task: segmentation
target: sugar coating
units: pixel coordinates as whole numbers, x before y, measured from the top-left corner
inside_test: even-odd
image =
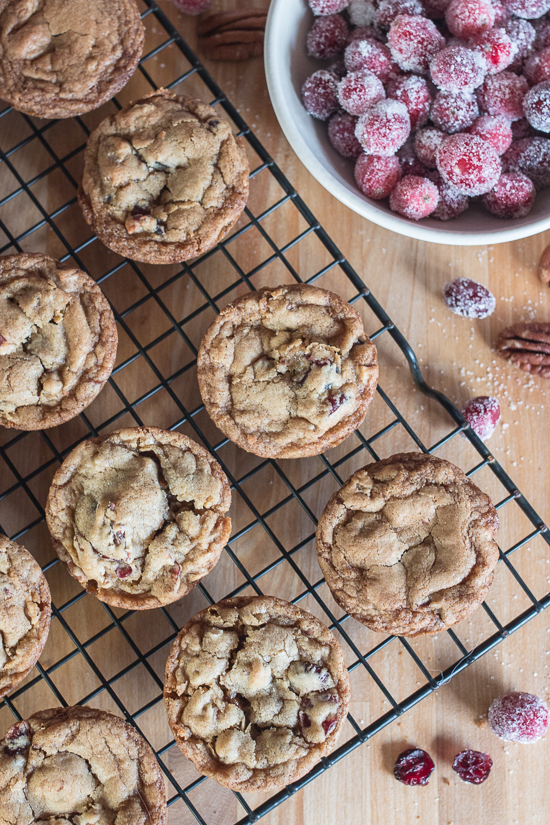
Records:
[[[536,32],[533,26],[526,20],[513,17],[503,23],[503,27],[516,47],[516,54],[510,67],[511,70],[521,69],[524,61],[532,49],[536,36]]]
[[[549,717],[548,708],[542,699],[535,695],[523,692],[511,692],[494,700],[489,708],[488,715],[489,726],[496,735],[503,740],[521,743],[529,743],[537,741],[545,735],[548,727]]]
[[[496,184],[501,173],[501,165],[499,157],[492,146],[475,135],[458,134],[448,137],[439,147],[436,154],[437,168],[444,180],[462,193],[470,196],[481,195],[493,188]]]
[[[504,71],[494,75],[487,76],[483,84],[478,91],[478,101],[483,112],[492,115],[501,115],[512,121],[524,117],[523,100],[529,88],[527,80],[523,77],[508,71]]]
[[[495,11],[489,0],[452,0],[445,12],[445,20],[450,32],[457,37],[465,39],[478,35],[492,27],[495,21]]]
[[[439,51],[430,63],[430,71],[431,79],[440,90],[454,92],[471,92],[482,83],[487,72],[487,62],[481,53],[462,46],[451,46]]]
[[[430,110],[430,117],[435,126],[449,134],[460,132],[472,124],[479,115],[479,108],[476,98],[473,94],[461,91],[457,92],[446,91],[437,93],[433,100]]]
[[[472,49],[483,56],[488,74],[494,74],[501,71],[510,65],[518,50],[517,45],[512,40],[505,30],[501,28],[496,28],[485,32],[470,40],[468,45]]]
[[[319,59],[331,59],[342,53],[346,45],[348,33],[348,27],[346,22],[342,16],[337,14],[324,17],[317,17],[312,27],[307,36],[306,40],[307,52],[309,56]]]
[[[387,85],[387,97],[403,102],[407,108],[411,123],[411,130],[415,130],[425,124],[428,119],[432,97],[427,83],[425,79],[414,75],[410,75],[390,80]]]
[[[439,200],[436,208],[431,215],[431,217],[446,221],[456,217],[468,209],[470,201],[468,197],[462,194],[444,181],[437,172],[433,180],[438,189],[439,195]]]
[[[533,19],[540,18],[550,10],[550,0],[506,0],[506,5],[509,11],[518,18]]]
[[[446,138],[447,136],[444,132],[435,128],[427,127],[416,132],[414,139],[414,149],[418,158],[424,165],[430,169],[435,169],[437,165],[436,154],[438,148]]]
[[[390,195],[390,209],[413,220],[419,220],[431,214],[435,209],[439,200],[439,192],[434,183],[427,178],[413,175],[407,175],[396,184]]]
[[[349,72],[338,84],[337,96],[340,104],[344,110],[350,114],[358,116],[364,113],[376,103],[386,97],[384,87],[380,79],[373,73],[367,70],[362,70],[355,72]]]
[[[344,10],[349,4],[350,0],[308,0],[308,4],[315,15],[320,15],[322,16],[335,14]]]
[[[398,15],[392,22],[388,35],[388,43],[392,56],[402,70],[412,72],[427,76],[430,62],[434,55],[445,46],[445,40],[433,22],[419,15]]]
[[[395,18],[400,14],[419,15],[423,15],[424,9],[421,0],[380,0],[377,10],[376,17],[376,21],[377,25],[383,28],[388,29]]]
[[[392,155],[404,144],[410,132],[410,119],[405,105],[398,101],[387,99],[379,102],[364,114],[359,117],[356,128],[356,135],[363,149],[367,154],[384,155]]]
[[[501,411],[498,399],[494,397],[484,396],[480,396],[472,399],[469,399],[461,410],[462,414],[474,431],[482,441],[486,441],[493,433],[501,417]]]
[[[443,292],[444,300],[449,309],[456,314],[470,318],[482,319],[491,315],[496,307],[496,300],[493,294],[483,285],[471,279],[465,278],[457,278],[445,285]]]
[[[378,200],[389,196],[394,187],[402,175],[401,165],[397,157],[393,155],[388,157],[362,154],[356,162],[354,173],[356,182],[363,193],[369,197]]]
[[[546,80],[534,86],[528,91],[523,100],[523,107],[526,118],[531,125],[539,131],[550,133],[550,80]]]
[[[336,114],[329,120],[328,131],[328,136],[331,143],[338,153],[344,157],[355,159],[359,157],[362,153],[362,148],[356,137],[355,132],[357,118],[345,112]]]
[[[393,61],[391,53],[387,46],[374,40],[368,39],[363,40],[353,40],[348,46],[345,51],[344,58],[345,64],[348,71],[357,71],[362,69],[366,69],[376,74],[385,83],[390,77],[398,71],[397,67]]]
[[[534,20],[532,25],[535,30],[535,39],[533,45],[536,50],[541,50],[550,47],[550,19],[539,20]]]
[[[550,46],[542,49],[529,57],[526,62],[524,68],[524,73],[529,82],[533,85],[540,83],[546,80],[550,80]]]
[[[374,2],[371,0],[351,0],[348,7],[348,12],[352,25],[359,27],[365,27],[370,26],[375,22],[376,16],[376,8]]]
[[[541,137],[530,137],[513,142],[502,158],[503,171],[517,171],[522,172],[532,180],[538,190],[550,187],[550,139]]]
[[[476,135],[492,145],[497,154],[501,155],[510,147],[512,140],[512,130],[510,121],[502,116],[481,115],[468,129],[468,133]]]
[[[338,110],[337,88],[338,78],[333,72],[325,70],[319,70],[307,78],[302,87],[301,93],[305,108],[314,117],[321,120],[327,120],[332,114]]]
[[[489,212],[501,218],[519,218],[524,217],[530,213],[536,197],[536,189],[531,179],[521,172],[509,172],[501,175],[495,187],[483,196],[483,202]]]

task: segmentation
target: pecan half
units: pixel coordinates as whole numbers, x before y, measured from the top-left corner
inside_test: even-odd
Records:
[[[544,250],[542,254],[539,262],[538,273],[539,280],[543,283],[550,283],[550,243]]]
[[[532,322],[525,323],[518,323],[501,331],[497,341],[497,348],[501,355],[514,363],[524,371],[528,373],[550,379],[550,323]]]
[[[212,14],[201,19],[198,25],[198,44],[205,56],[212,60],[221,61],[238,61],[261,55],[263,51],[263,43],[267,13],[259,9],[249,8]]]

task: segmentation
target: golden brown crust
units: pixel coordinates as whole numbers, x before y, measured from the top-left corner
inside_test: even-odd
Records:
[[[273,596],[229,598],[200,612],[187,623],[174,642],[167,662],[164,696],[170,724],[178,746],[199,771],[227,787],[242,791],[272,790],[297,780],[309,771],[318,760],[333,749],[345,719],[350,698],[350,686],[341,648],[334,636],[321,622],[306,611]],[[207,693],[213,694],[215,704],[210,704]]]
[[[135,0],[71,0],[70,4],[62,0],[0,0],[0,80],[1,96],[18,110],[37,117],[50,118],[67,118],[93,110],[109,100],[125,85],[137,67],[143,49],[144,29]]]
[[[49,587],[40,567],[27,550],[4,536],[0,536],[0,698],[17,686],[32,669],[40,657],[48,636],[50,623],[51,603]]]
[[[113,714],[87,707],[74,706],[44,710],[11,727],[0,744],[0,821],[18,825],[41,820],[69,824],[84,821],[90,821],[103,825],[116,821],[138,825],[166,825],[166,792],[162,773],[151,748],[132,726]]]
[[[110,605],[130,609],[152,609],[170,603],[186,595],[217,563],[231,532],[231,520],[224,515],[232,503],[229,482],[219,465],[204,448],[180,433],[148,427],[125,429],[83,442],[70,453],[54,476],[46,505],[46,518],[56,553],[86,590]]]
[[[208,413],[220,430],[240,447],[262,457],[294,458],[316,455],[340,443],[362,423],[375,392],[378,375],[376,349],[365,333],[361,319],[354,308],[334,293],[310,285],[297,284],[263,289],[243,296],[227,306],[218,316],[202,339],[198,355],[197,370],[200,392]]]
[[[243,141],[233,136],[229,124],[220,118],[214,109],[198,100],[160,89],[136,101],[101,123],[90,136],[85,152],[85,167],[78,197],[85,218],[106,246],[118,253],[134,260],[159,264],[175,263],[204,254],[222,240],[238,219],[247,202],[249,166]]]
[[[498,526],[498,515],[488,496],[480,491],[457,466],[434,456],[417,453],[402,453],[369,465],[354,473],[330,499],[319,521],[317,532],[317,556],[328,586],[339,605],[359,621],[375,631],[407,636],[417,636],[439,632],[465,618],[479,606],[491,585],[499,553],[494,537]]]
[[[0,257],[0,422],[3,426],[26,430],[44,429],[58,425],[76,416],[94,400],[110,376],[115,363],[118,339],[115,319],[106,298],[95,282],[82,271],[42,254],[24,254]]]

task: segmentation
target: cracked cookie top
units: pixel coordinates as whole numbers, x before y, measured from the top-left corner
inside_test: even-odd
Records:
[[[222,311],[208,330],[200,345],[197,368],[200,391],[207,410],[216,425],[235,443],[256,455],[291,458],[318,454],[339,443],[361,424],[376,388],[378,373],[375,347],[365,333],[360,316],[352,306],[330,291],[299,284],[274,288],[265,288],[237,299]]]
[[[81,271],[41,254],[22,254],[0,257],[0,424],[26,430],[44,429],[60,424],[76,415],[91,403],[110,376],[116,356],[117,340],[116,324],[108,303],[100,289],[90,277]]]
[[[185,595],[215,566],[230,535],[232,521],[224,515],[232,503],[229,484],[219,465],[206,450],[182,434],[151,428],[137,428],[122,430],[83,442],[72,451],[55,474],[46,504],[46,518],[56,551],[71,573],[90,592],[109,604],[133,609],[152,608],[175,601]]]
[[[334,747],[347,712],[350,695],[349,679],[341,648],[332,633],[310,613],[273,596],[229,598],[200,612],[180,631],[167,661],[164,697],[171,727],[178,745],[199,771],[217,780],[220,784],[243,791],[266,790],[297,780]]]
[[[43,710],[12,726],[0,742],[0,821],[5,825],[30,825],[36,821],[53,825],[138,825],[163,825],[166,821],[166,793],[162,774],[151,748],[132,726],[112,714],[87,707],[74,707]]]
[[[29,552],[17,544],[0,535],[0,698],[14,688],[32,669],[40,656],[48,637],[51,608],[49,587],[40,567]]]
[[[479,490],[458,467],[445,460],[419,453],[403,453],[369,465],[353,474],[344,485],[329,501],[320,519],[317,532],[317,554],[322,571],[336,601],[355,618],[374,630],[398,635],[415,636],[438,632],[468,616],[481,603],[491,584],[499,553],[494,537],[498,527],[497,513],[488,496]]]
[[[217,244],[239,217],[247,201],[249,164],[241,141],[233,136],[229,123],[221,118],[213,108],[197,100],[160,89],[135,102],[103,121],[90,136],[85,153],[85,164],[79,200],[86,219],[107,246],[120,254],[135,260],[161,264],[177,262],[202,254]]]
[[[37,117],[64,118],[84,113],[96,108],[113,97],[126,83],[137,67],[143,47],[144,30],[135,0],[18,0],[0,0],[0,80],[1,96],[18,110]]]

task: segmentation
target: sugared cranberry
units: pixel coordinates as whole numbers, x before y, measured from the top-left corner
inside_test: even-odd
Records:
[[[482,784],[488,777],[492,767],[493,761],[490,755],[480,752],[472,750],[464,750],[456,756],[453,762],[452,768],[460,777],[464,781],[473,784]]]
[[[480,319],[490,316],[495,311],[496,303],[494,295],[483,285],[471,279],[465,278],[458,278],[445,285],[443,293],[444,300],[448,308],[454,313],[466,317]]]
[[[436,159],[437,149],[446,138],[446,134],[440,130],[428,127],[417,131],[414,138],[414,146],[417,157],[424,165],[430,169],[435,169],[437,164]]]
[[[518,18],[533,19],[540,18],[550,10],[550,0],[506,0],[506,5],[509,11]]]
[[[458,134],[449,137],[437,148],[437,168],[445,181],[463,194],[474,196],[484,194],[495,186],[501,173],[501,165],[499,157],[492,146],[475,135]]]
[[[486,61],[487,73],[491,74],[495,74],[507,68],[511,63],[517,51],[517,47],[512,41],[510,37],[503,28],[497,28],[485,32],[471,40],[469,44],[470,48],[482,55]]]
[[[344,59],[348,71],[368,70],[374,73],[383,83],[390,79],[390,77],[399,73],[399,69],[393,60],[390,52],[387,46],[374,40],[367,39],[365,40],[355,40],[350,43],[345,50]]]
[[[500,218],[521,218],[529,214],[535,201],[536,191],[534,184],[527,176],[520,172],[509,172],[501,175],[494,189],[483,196],[483,201],[488,211]]]
[[[550,187],[550,139],[539,137],[523,138],[513,143],[502,158],[503,171],[517,171],[522,172],[532,180],[538,190]]]
[[[344,10],[349,4],[350,0],[308,0],[308,4],[313,12],[316,16],[324,16],[338,13]]]
[[[501,155],[508,149],[512,141],[512,133],[511,124],[507,119],[502,116],[497,116],[483,115],[475,120],[473,124],[467,130],[469,134],[473,134],[490,143],[498,154]]]
[[[394,154],[405,142],[410,132],[410,119],[406,108],[404,104],[394,100],[381,100],[367,112],[359,117],[356,129],[356,135],[365,152],[371,154],[388,156]]]
[[[411,175],[407,175],[396,184],[390,195],[390,209],[414,220],[419,220],[431,214],[435,209],[438,203],[439,195],[437,187],[427,178]]]
[[[533,128],[546,133],[550,132],[550,81],[546,80],[536,85],[528,91],[523,100],[523,106],[526,118]]]
[[[431,758],[427,752],[421,749],[416,748],[412,748],[404,751],[398,756],[394,766],[394,775],[397,780],[409,786],[422,785],[426,785],[435,767]]]
[[[485,113],[492,115],[501,115],[512,121],[523,118],[523,99],[529,88],[527,80],[523,77],[507,71],[503,71],[495,75],[487,76],[483,84],[478,91],[478,99],[480,106]]]
[[[539,697],[525,692],[511,692],[494,700],[489,708],[488,715],[489,726],[494,733],[503,740],[524,743],[535,742],[544,736],[547,730],[549,721],[549,715],[547,706]]]
[[[398,15],[392,22],[388,36],[388,44],[393,58],[403,71],[412,72],[427,76],[430,62],[437,52],[445,46],[445,40],[433,22],[421,16],[415,15]]]
[[[541,50],[550,47],[550,19],[539,20],[534,20],[532,24],[535,30],[535,39],[533,45],[534,49]]]
[[[441,50],[433,59],[430,64],[431,79],[440,90],[452,92],[471,92],[482,83],[487,72],[486,61],[480,52],[469,49],[462,46],[451,46]]]
[[[500,27],[512,16],[504,4],[501,0],[491,0],[491,4],[493,7],[495,14],[494,28]]]
[[[430,117],[436,127],[449,134],[453,134],[462,131],[472,124],[479,115],[479,109],[476,98],[473,94],[465,92],[438,92],[433,101],[430,111]]]
[[[516,48],[516,53],[509,68],[514,71],[520,69],[525,59],[529,54],[533,46],[536,34],[534,27],[528,21],[512,17],[503,24],[506,31]]]
[[[378,200],[389,196],[402,174],[401,164],[395,155],[389,156],[366,155],[362,154],[358,159],[355,166],[355,179],[362,192],[369,197]]]
[[[446,221],[456,217],[468,209],[469,203],[469,197],[458,192],[451,186],[446,183],[437,172],[432,174],[434,175],[433,181],[437,187],[439,192],[439,199],[438,204],[431,217]]]
[[[426,80],[415,75],[406,75],[389,81],[387,85],[387,97],[397,100],[405,105],[409,114],[411,125],[411,129],[414,130],[426,123],[428,119],[431,101],[431,95]]]
[[[346,113],[340,113],[335,115],[329,120],[328,131],[328,136],[331,143],[338,153],[344,157],[355,159],[362,154],[362,149],[355,135],[355,130],[357,122],[357,118]]]
[[[388,29],[395,18],[400,14],[417,15],[422,15],[424,11],[421,0],[380,0],[376,14],[376,21],[377,25],[383,28]]]
[[[530,83],[535,85],[544,81],[550,80],[550,47],[546,47],[540,51],[530,56],[526,62],[524,68],[524,74]]]
[[[212,0],[172,0],[179,10],[186,14],[195,16],[205,11],[210,7]]]
[[[318,59],[332,59],[342,53],[347,43],[348,31],[348,27],[343,17],[339,15],[329,15],[329,16],[317,18],[307,36],[306,43],[308,56]]]
[[[474,431],[482,441],[487,440],[493,433],[500,419],[501,414],[500,405],[496,397],[481,396],[469,400],[462,409],[461,413]]]
[[[340,104],[344,110],[350,114],[358,116],[364,113],[379,101],[385,98],[385,91],[381,80],[373,73],[367,70],[362,70],[355,72],[349,72],[338,84],[337,96]]]
[[[314,117],[321,120],[325,120],[339,108],[337,96],[337,86],[338,80],[335,74],[326,70],[319,70],[306,79],[302,87],[302,96],[305,108]]]
[[[132,566],[123,564],[116,567],[116,574],[118,578],[123,579],[128,577],[132,572]]]
[[[495,19],[495,12],[489,0],[452,0],[445,12],[445,20],[451,33],[457,37],[464,39],[474,37],[493,27]]]
[[[348,12],[351,23],[355,26],[360,27],[369,27],[375,22],[376,12],[375,2],[372,0],[351,0],[351,1],[348,7]]]

